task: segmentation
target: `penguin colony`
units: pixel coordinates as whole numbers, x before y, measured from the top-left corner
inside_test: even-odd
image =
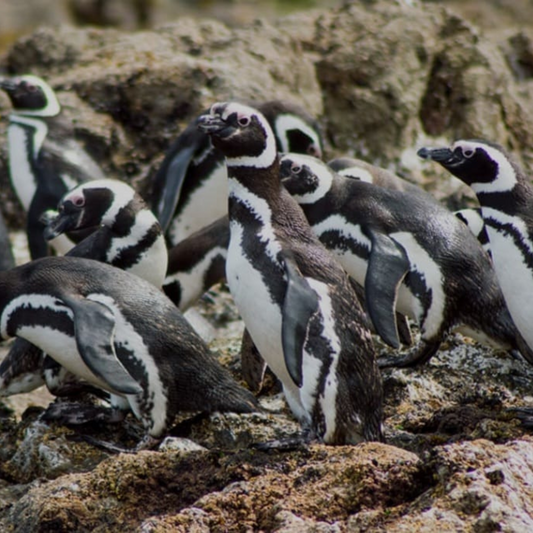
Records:
[[[324,164],[322,140],[316,121],[293,103],[273,101],[249,105],[235,102],[216,103],[187,126],[170,148],[152,182],[151,211],[135,191],[120,181],[106,179],[86,148],[76,143],[53,90],[43,79],[28,75],[0,81],[13,106],[8,128],[10,178],[26,215],[31,261],[16,268],[8,255],[0,272],[0,338],[18,337],[0,367],[0,396],[26,392],[44,384],[57,396],[83,391],[95,392],[111,404],[109,421],[120,420],[129,411],[143,423],[145,436],[136,449],[156,446],[179,411],[232,411],[244,413],[261,409],[256,397],[232,379],[181,313],[213,285],[225,278],[246,328],[244,345],[253,348],[253,365],[243,359],[243,368],[256,367],[261,375],[249,379],[259,384],[266,364],[281,383],[287,403],[303,429],[299,441],[344,444],[383,439],[381,367],[417,365],[429,361],[447,334],[456,329],[481,342],[522,356],[533,365],[532,305],[533,293],[533,188],[502,147],[484,140],[460,140],[450,148],[421,148],[419,157],[437,162],[474,189],[481,209],[450,213],[423,189],[358,159],[340,158]],[[409,321],[420,329],[420,343],[405,355],[376,358],[372,332],[396,350],[412,342]],[[63,256],[48,257],[49,243]]]

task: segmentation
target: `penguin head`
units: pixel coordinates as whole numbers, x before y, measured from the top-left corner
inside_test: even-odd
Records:
[[[208,114],[201,115],[198,119],[198,126],[201,131],[210,135],[213,145],[225,154],[227,166],[248,166],[258,168],[268,168],[276,161],[277,153],[275,138],[271,127],[265,117],[258,110],[239,103],[230,102],[213,104]]]
[[[276,139],[278,151],[286,153],[290,152],[306,154],[319,158],[323,158],[323,143],[322,136],[318,122],[300,106],[291,102],[280,100],[273,100],[261,104],[258,108],[272,126]]]
[[[283,185],[296,200],[301,204],[310,203],[314,203],[323,197],[329,190],[333,182],[334,173],[327,165],[318,159],[313,157],[300,154],[286,154],[281,157],[280,164],[280,176]]]
[[[483,140],[460,140],[456,142],[449,148],[421,148],[418,152],[419,157],[436,161],[452,174],[471,187],[476,192],[493,192],[511,190],[517,182],[518,169],[500,145]]]
[[[48,222],[45,232],[45,236],[48,241],[66,232],[96,228],[102,225],[111,226],[122,209],[135,199],[139,202],[139,208],[146,207],[141,199],[130,186],[117,180],[104,179],[91,181],[80,185],[71,190],[63,196],[58,205],[58,213],[56,217]]]
[[[60,111],[60,105],[54,92],[50,86],[43,80],[36,76],[28,75],[18,77],[6,78],[0,78],[0,88],[6,92],[10,99],[14,109],[14,114],[33,116],[51,117],[57,115]]]

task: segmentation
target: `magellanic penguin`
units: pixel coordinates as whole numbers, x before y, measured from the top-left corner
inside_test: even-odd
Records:
[[[437,202],[437,199],[421,187],[402,178],[387,170],[368,163],[359,159],[346,157],[342,157],[328,161],[328,166],[340,175],[374,184],[388,189],[397,190],[413,194],[422,194],[428,201]],[[453,213],[469,228],[479,241],[486,252],[490,254],[488,250],[488,238],[479,209],[471,208],[464,208]]]
[[[75,139],[73,125],[62,116],[60,103],[51,87],[41,78],[29,74],[20,77],[0,78],[0,89],[4,90],[10,98],[13,108],[9,116],[8,136],[10,177],[14,189],[27,215],[27,231],[29,250],[32,258],[44,257],[48,252],[48,246],[43,237],[43,225],[39,220],[44,211],[55,208],[60,198],[71,188],[81,182],[104,177],[99,166]],[[62,255],[74,245],[68,238],[62,237],[51,244]]]
[[[193,233],[210,224],[227,213],[227,174],[223,154],[212,145],[210,138],[197,129],[196,119],[182,132],[170,148],[154,178],[152,193],[152,208],[165,232],[170,246],[174,246]],[[322,141],[317,122],[301,107],[288,102],[275,100],[260,105],[259,109],[267,118],[275,133],[277,146],[280,151],[288,151],[311,154],[318,157],[322,156]]]
[[[180,310],[184,311],[192,305],[212,286],[225,280],[225,269],[229,236],[229,222],[226,215],[187,237],[169,250],[168,270],[163,285],[164,292],[175,304]]]
[[[147,437],[139,444],[138,449],[151,446],[160,439],[178,411],[220,411],[251,412],[258,409],[255,397],[235,382],[227,370],[223,368],[173,303],[156,287],[137,276],[94,260],[72,257],[48,257],[30,262],[0,274],[0,338],[22,337],[41,349],[72,374],[111,394],[115,406],[125,402],[143,423]]]
[[[423,195],[434,201],[437,200],[420,187],[408,181],[385,169],[381,168],[359,159],[347,157],[342,157],[331,160],[327,163],[330,168],[340,175],[350,178],[374,184],[389,189]]]
[[[68,252],[69,256],[93,259],[107,263],[139,276],[160,288],[165,277],[168,261],[166,244],[158,221],[139,195],[127,184],[116,179],[95,180],[79,185],[67,193],[59,202],[57,216],[49,221],[45,231],[46,239],[54,239],[66,232],[76,232],[82,230],[94,230],[91,234]],[[41,350],[22,339],[17,339],[0,365],[0,396],[29,392],[45,383],[51,393],[57,396],[72,395],[75,391],[76,379],[66,373],[62,367],[44,356]],[[85,390],[85,384],[80,384],[79,390]]]
[[[314,235],[298,205],[281,185],[279,175],[279,160],[274,133],[266,118],[257,110],[238,103],[219,103],[212,106],[209,113],[199,117],[198,124],[202,131],[210,135],[214,146],[224,154],[228,170],[230,238],[226,267],[227,281],[232,295],[251,337],[259,352],[280,381],[291,410],[308,431],[308,435],[330,444],[344,444],[381,439],[382,387],[370,333],[347,276],[340,266]]]
[[[533,187],[524,173],[501,146],[484,140],[459,140],[449,148],[423,148],[417,153],[420,157],[438,162],[451,173],[471,187],[478,199],[488,236],[490,249],[497,277],[510,312],[517,327],[531,350],[533,347]],[[522,352],[531,364],[533,360]]]
[[[420,195],[386,189],[372,184],[340,176],[318,159],[296,154],[286,154],[281,161],[282,183],[302,207],[312,228],[327,248],[334,252],[348,273],[365,288],[366,305],[375,328],[383,340],[396,349],[399,345],[394,311],[408,316],[420,324],[421,344],[416,351],[402,358],[380,358],[381,366],[409,366],[426,362],[436,353],[444,336],[455,328],[477,340],[505,350],[520,349],[526,358],[532,355],[524,346],[507,309],[489,258],[468,228],[446,209]]]

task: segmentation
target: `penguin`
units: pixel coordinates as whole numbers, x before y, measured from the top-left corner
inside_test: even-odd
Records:
[[[229,372],[221,366],[202,340],[171,301],[157,288],[139,277],[95,260],[75,257],[45,257],[0,273],[0,335],[2,339],[21,337],[38,347],[75,376],[110,394],[114,405],[127,405],[144,426],[146,435],[135,449],[151,448],[159,442],[177,411],[232,411],[242,413],[257,411],[258,405],[255,396],[234,381]]]
[[[385,169],[373,165],[359,159],[347,157],[341,157],[330,160],[327,164],[330,168],[340,175],[370,183],[389,189],[423,195],[436,202],[436,199],[420,187],[404,179]]]
[[[296,154],[286,154],[281,161],[282,183],[302,207],[312,228],[325,246],[333,252],[349,274],[365,288],[366,302],[370,317],[380,337],[393,348],[400,347],[394,311],[408,316],[419,324],[421,335],[420,347],[403,357],[380,357],[380,366],[412,366],[426,362],[436,353],[445,335],[455,328],[481,342],[506,350],[520,350],[524,357],[530,358],[533,352],[527,349],[509,314],[489,258],[468,228],[446,209],[420,195],[415,195],[340,176],[318,159]]]
[[[68,256],[89,258],[104,262],[139,276],[160,288],[165,278],[168,260],[165,240],[157,220],[142,198],[128,184],[112,179],[95,180],[79,185],[70,191],[59,201],[57,215],[49,220],[44,232],[46,239],[51,240],[66,232],[77,232],[81,230],[93,230],[91,234],[68,252]],[[23,339],[16,339],[0,366],[0,395],[5,396],[30,391],[46,383],[50,392],[56,396],[69,396],[78,391],[83,393],[88,387],[69,374],[58,364],[46,357],[39,349]]]
[[[407,193],[423,195],[428,201],[438,203],[437,199],[422,188],[404,179],[385,169],[370,164],[359,159],[343,157],[330,160],[327,165],[340,175],[374,184],[389,189],[402,191]],[[486,252],[490,254],[488,250],[488,239],[486,231],[483,225],[483,221],[479,210],[472,208],[465,208],[454,212],[454,213],[473,233],[479,241]]]
[[[185,311],[192,305],[212,286],[225,280],[225,269],[229,236],[229,223],[227,214],[187,237],[169,250],[168,269],[163,285],[163,290],[181,311]]]
[[[426,147],[420,149],[417,154],[422,158],[438,162],[453,175],[471,187],[478,199],[487,233],[495,271],[512,318],[528,347],[533,348],[533,272],[533,187],[524,172],[500,145],[484,140],[457,140],[451,147],[434,148]],[[522,352],[529,362],[533,363],[532,359]]]
[[[198,130],[195,119],[179,136],[168,151],[154,178],[152,189],[152,208],[166,234],[170,248],[190,235],[225,215],[227,211],[227,174],[222,153],[213,147],[209,137]],[[261,104],[259,108],[269,121],[276,135],[276,142],[279,150],[308,153],[318,157],[322,157],[322,139],[317,122],[301,107],[290,102],[275,100]]]
[[[67,254],[72,256],[89,258],[102,261],[137,275],[160,288],[164,282],[168,266],[168,253],[165,240],[159,223],[140,195],[128,184],[115,179],[102,179],[80,184],[65,194],[58,203],[58,215],[47,222],[44,233],[46,240],[52,240],[65,233],[90,230],[94,231]]]
[[[280,183],[278,150],[274,133],[269,123],[260,111],[245,105],[231,102],[214,104],[208,113],[199,117],[198,124],[201,131],[210,135],[213,145],[224,154],[228,172],[230,239],[226,264],[227,281],[230,291],[252,340],[269,367],[281,382],[286,399],[293,413],[303,426],[305,439],[314,438],[328,444],[350,444],[366,440],[382,440],[382,383],[366,318],[358,305],[347,275],[330,253],[321,245],[309,226],[301,209]]]
[[[42,235],[43,226],[39,219],[45,210],[55,208],[60,198],[76,184],[90,180],[105,178],[98,165],[81,145],[74,139],[74,126],[61,115],[61,107],[57,97],[50,85],[33,74],[9,78],[0,78],[0,88],[9,96],[13,108],[9,116],[8,136],[10,177],[12,185],[19,200],[27,215],[27,231],[29,251],[32,258],[42,257],[48,254],[48,246]],[[51,243],[59,254],[65,254],[74,244],[70,239],[63,237]]]
[[[491,257],[490,244],[486,226],[483,219],[482,213],[480,208],[466,208],[454,211],[454,215],[465,224],[476,237],[487,254]]]

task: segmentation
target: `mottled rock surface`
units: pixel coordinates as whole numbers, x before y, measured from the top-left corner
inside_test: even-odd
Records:
[[[43,394],[21,418],[22,404],[7,399],[0,423],[0,530],[13,532],[130,531],[148,532],[229,531],[323,532],[504,531],[516,533],[533,530],[533,437],[509,409],[533,405],[533,369],[526,363],[452,335],[436,357],[423,368],[384,371],[386,444],[368,443],[352,447],[312,446],[308,449],[267,454],[254,449],[251,444],[294,434],[298,429],[273,385],[261,398],[271,412],[251,415],[188,416],[178,421],[161,450],[113,456],[83,441],[83,434],[132,447],[142,432],[134,419],[115,427],[68,428],[44,424],[39,418],[50,397]],[[355,155],[384,165],[421,184],[454,208],[473,201],[468,191],[433,165],[420,162],[414,155],[421,144],[448,142],[457,137],[486,137],[506,145],[528,168],[532,162],[533,33],[530,27],[486,25],[485,31],[443,6],[451,3],[371,0],[349,3],[338,9],[312,11],[235,27],[212,20],[179,19],[153,30],[131,33],[112,30],[44,27],[17,40],[0,59],[0,66],[12,73],[31,72],[46,77],[55,88],[79,136],[111,175],[128,180],[144,193],[167,145],[190,120],[213,102],[233,98],[260,100],[283,98],[298,100],[321,120],[327,142],[327,156]],[[226,289],[217,289],[195,309],[211,323],[208,329],[222,362],[239,378],[238,352],[242,327]],[[8,185],[5,140],[8,100],[0,95],[0,194],[2,209],[13,227],[21,227],[23,217]]]

